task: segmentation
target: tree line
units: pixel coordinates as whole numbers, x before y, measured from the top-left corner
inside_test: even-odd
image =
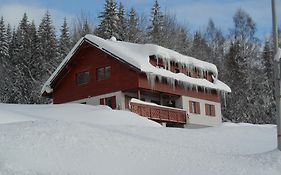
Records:
[[[133,7],[126,11],[124,5],[120,2],[118,5],[115,0],[106,0],[103,9],[99,14],[98,19],[98,24],[94,26],[94,22],[90,17],[84,13],[72,20],[70,26],[65,18],[59,32],[56,32],[53,23],[50,12],[46,11],[38,27],[33,21],[29,21],[27,14],[23,14],[23,17],[16,28],[12,28],[1,16],[0,24],[0,102],[5,103],[20,103],[24,104],[49,103],[49,99],[40,97],[40,91],[44,83],[73,46],[78,40],[86,34],[94,34],[105,39],[115,36],[118,40],[139,43],[153,43],[199,59],[213,63],[218,67],[220,79],[231,87],[232,93],[228,94],[222,99],[223,119],[227,121],[238,122],[265,123],[275,123],[275,112],[273,72],[273,51],[272,36],[267,36],[263,41],[256,38],[256,23],[248,13],[242,9],[238,9],[232,18],[233,22],[233,26],[228,33],[223,33],[220,28],[216,27],[215,23],[211,18],[205,29],[194,32],[190,32],[189,28],[179,23],[175,15],[161,10],[159,2],[155,0],[152,7],[150,15],[140,14]]]

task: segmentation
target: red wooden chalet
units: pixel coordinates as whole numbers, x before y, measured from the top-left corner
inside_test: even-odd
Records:
[[[190,57],[182,55],[174,51],[152,44],[137,44],[118,41],[114,38],[106,40],[93,35],[87,35],[81,38],[55,71],[43,86],[42,92],[42,96],[52,98],[54,104],[73,102],[95,105],[107,105],[114,109],[129,110],[158,122],[163,123],[169,126],[187,126],[192,124],[213,126],[221,123],[221,111],[220,94],[231,91],[227,85],[217,79],[218,73],[215,65]]]

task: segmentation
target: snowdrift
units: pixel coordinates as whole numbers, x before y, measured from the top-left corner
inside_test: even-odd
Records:
[[[128,175],[158,174],[169,175],[184,175],[188,174],[201,175],[247,175],[251,174],[260,175],[268,174],[281,175],[281,153],[277,150],[276,133],[276,125],[258,125],[225,123],[218,127],[198,129],[187,129],[165,128],[151,121],[126,111],[116,111],[104,106],[96,107],[76,104],[54,105],[14,105],[0,104],[0,175],[35,175],[39,174],[46,175],[53,174],[60,175],[71,174]]]

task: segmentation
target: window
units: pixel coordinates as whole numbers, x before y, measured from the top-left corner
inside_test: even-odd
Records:
[[[206,115],[211,116],[215,116],[215,106],[210,104],[205,104],[205,107]]]
[[[101,80],[105,80],[109,78],[111,74],[111,67],[109,66],[105,66],[107,67],[98,68],[97,71],[97,80],[100,81]]]
[[[111,73],[111,68],[112,67],[109,66],[105,67],[105,79],[108,79],[110,77]]]
[[[112,109],[116,109],[116,97],[114,96],[111,97],[103,98],[100,99],[100,105],[106,105],[112,108]]]
[[[175,68],[175,73],[180,73],[180,70],[177,68]]]
[[[199,114],[200,114],[200,103],[198,102],[193,101],[189,101],[190,113]]]
[[[83,72],[80,72],[76,74],[76,83],[77,85],[81,85],[88,84],[90,80],[90,73],[87,71]]]

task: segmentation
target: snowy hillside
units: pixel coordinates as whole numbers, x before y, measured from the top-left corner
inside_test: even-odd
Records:
[[[276,127],[272,125],[258,125],[226,123],[217,128],[191,129],[164,128],[153,122],[126,111],[116,111],[102,106],[96,107],[76,104],[56,105],[12,105],[0,104],[0,175],[47,174],[98,174],[131,175],[156,174],[179,175],[183,174],[206,175],[237,175],[248,174],[263,175],[267,174],[276,175],[281,175],[281,152],[276,150]]]

